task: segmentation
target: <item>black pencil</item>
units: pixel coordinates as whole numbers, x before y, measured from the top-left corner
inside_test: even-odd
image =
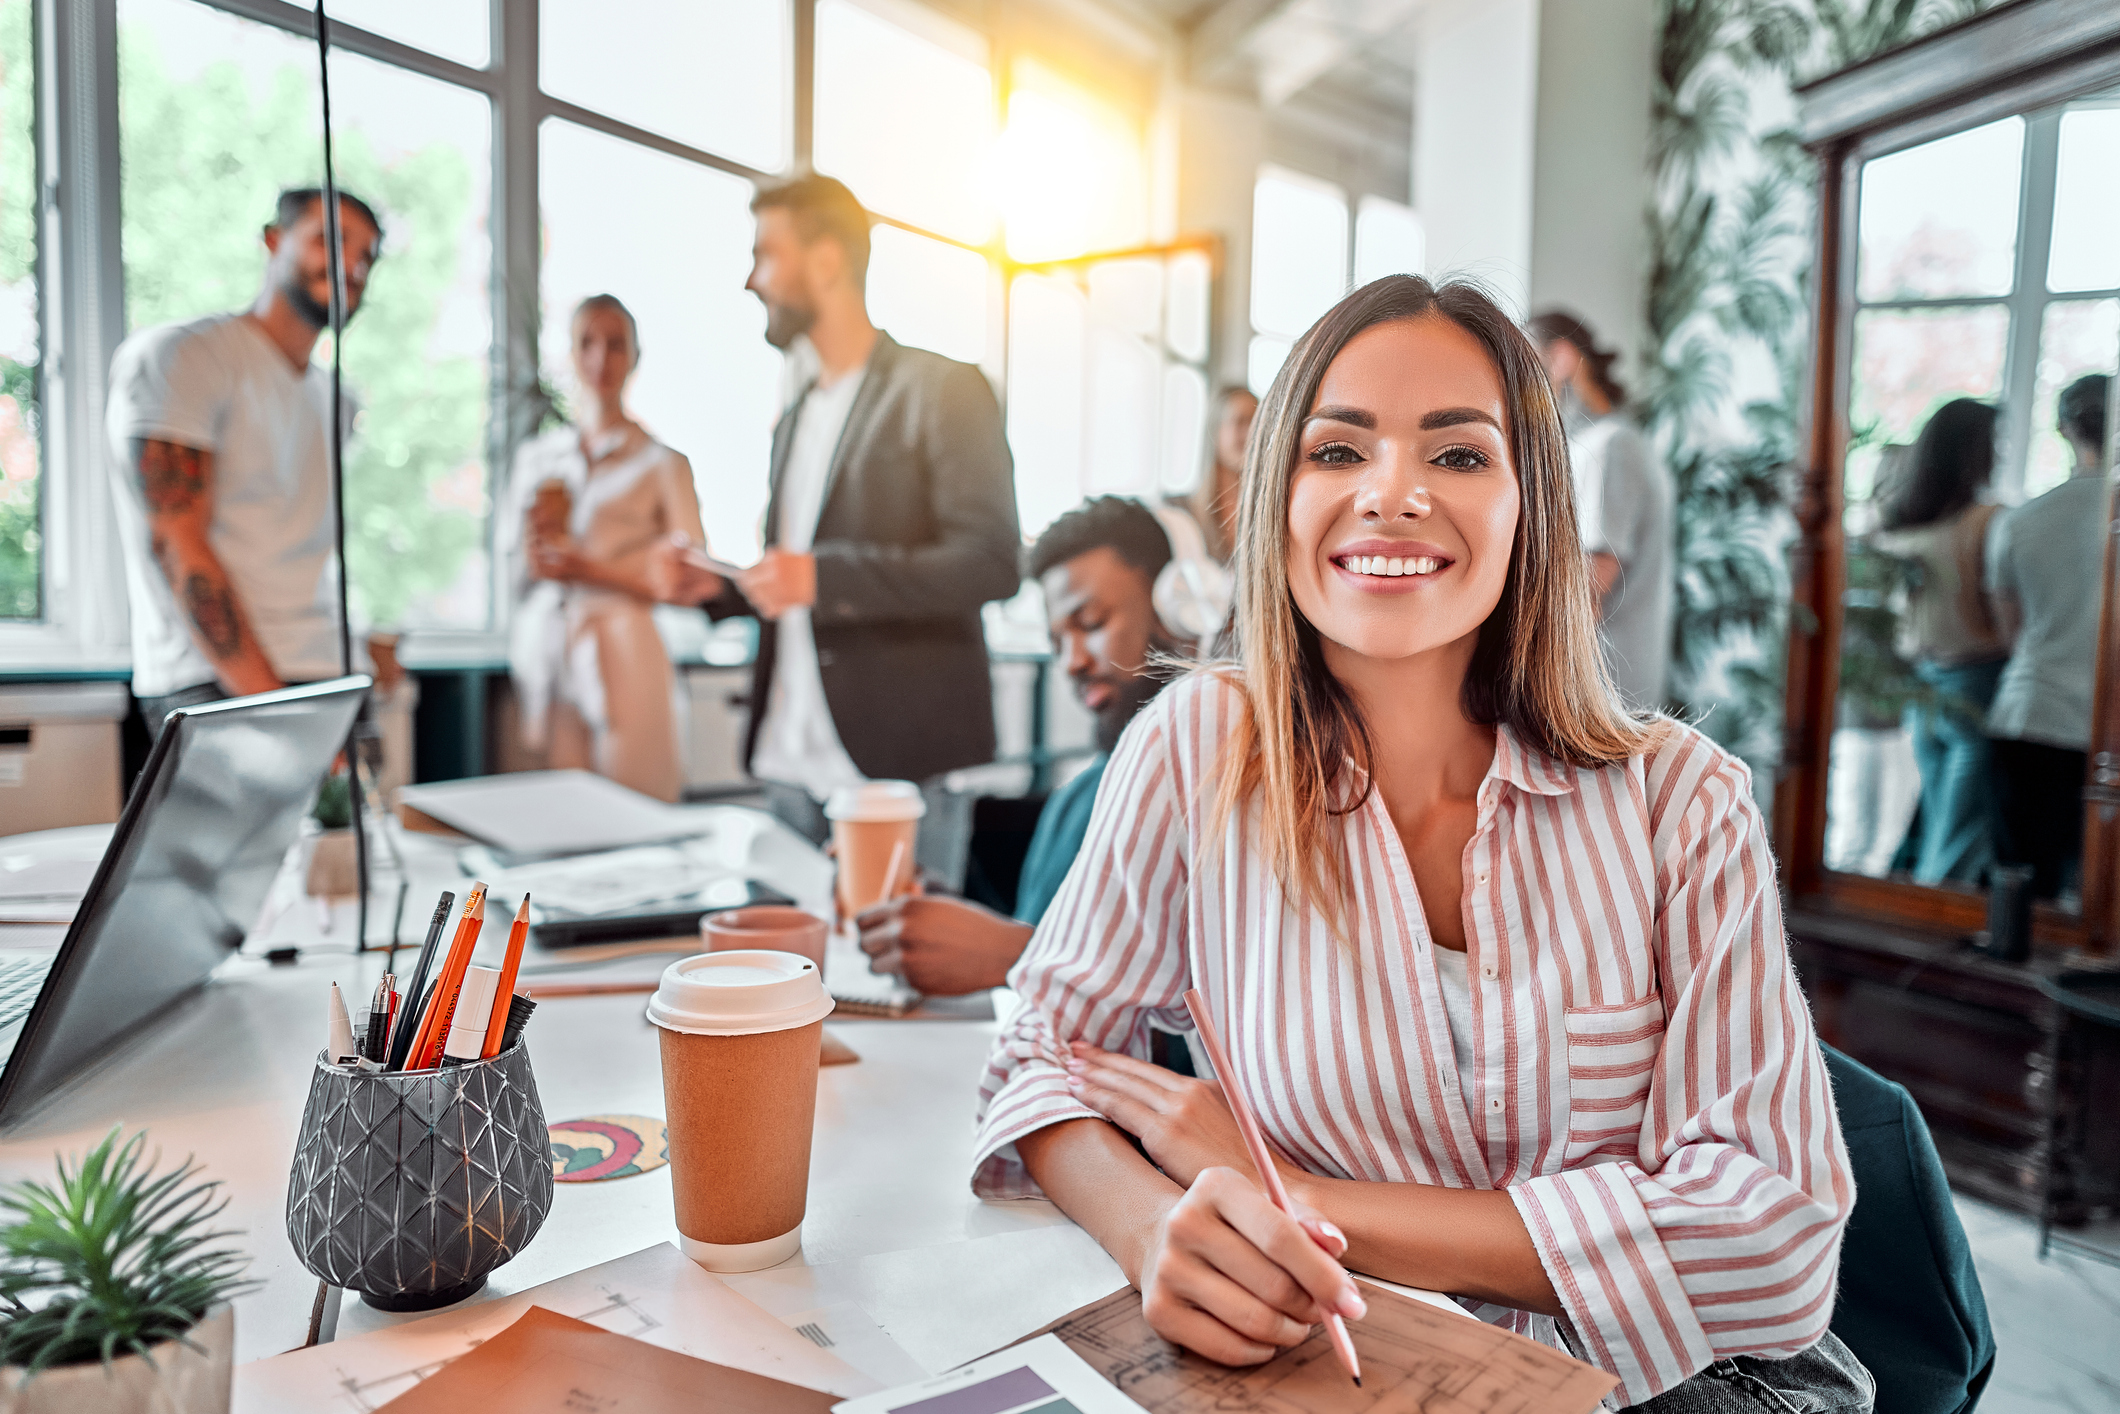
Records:
[[[398,1021],[390,1038],[388,1071],[403,1070],[417,1025],[418,1008],[410,1004],[419,998],[426,987],[441,935],[455,900],[453,892],[443,891],[439,901],[409,984],[403,991],[407,1005],[401,1006]]]

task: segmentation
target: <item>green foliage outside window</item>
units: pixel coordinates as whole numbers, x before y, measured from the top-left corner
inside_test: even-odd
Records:
[[[33,619],[41,615],[41,560],[39,414],[37,393],[36,196],[30,0],[0,0],[0,299],[16,307],[7,311],[11,334],[0,347],[0,619]]]
[[[458,279],[463,231],[482,219],[472,208],[474,177],[460,148],[440,141],[386,164],[358,129],[355,116],[339,115],[334,152],[341,186],[377,206],[386,227],[383,253],[345,338],[344,387],[361,414],[346,454],[348,559],[356,621],[391,626],[459,582],[485,542],[486,369],[477,358],[438,356],[429,351],[445,298]],[[281,188],[320,184],[321,166],[314,67],[288,62],[259,93],[233,61],[212,63],[187,81],[170,76],[151,32],[126,25],[119,46],[124,271],[130,329],[248,307],[258,292],[265,257],[260,237]],[[329,360],[328,334],[315,357]]]

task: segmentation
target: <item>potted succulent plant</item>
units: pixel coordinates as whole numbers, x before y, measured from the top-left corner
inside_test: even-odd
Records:
[[[321,898],[340,898],[353,895],[358,889],[356,844],[351,823],[351,788],[347,775],[336,771],[324,778],[311,814],[311,827],[304,833],[304,891],[311,896]]]
[[[241,1278],[247,1258],[221,1243],[234,1234],[212,1228],[226,1202],[191,1162],[157,1175],[140,1132],[125,1140],[115,1128],[93,1151],[72,1163],[60,1158],[55,1183],[24,1181],[0,1193],[0,1407],[2,1414],[225,1414],[230,1407],[233,1334],[232,1296],[252,1284]]]

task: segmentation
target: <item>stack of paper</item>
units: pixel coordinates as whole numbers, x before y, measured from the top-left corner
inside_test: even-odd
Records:
[[[671,1244],[662,1244],[505,1298],[470,1305],[421,1320],[245,1364],[235,1370],[232,1409],[237,1414],[360,1414],[380,1408],[515,1323],[533,1306],[671,1351],[830,1394],[848,1396],[874,1391],[881,1384],[791,1329],[685,1258]],[[507,1404],[472,1404],[464,1408],[516,1408]]]

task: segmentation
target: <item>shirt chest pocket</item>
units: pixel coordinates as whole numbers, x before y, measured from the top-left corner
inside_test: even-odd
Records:
[[[1663,1040],[1665,1015],[1661,997],[1653,995],[1621,1005],[1569,1008],[1565,1014],[1568,1078],[1568,1132],[1566,1162],[1571,1166],[1598,1154],[1635,1157],[1651,1082]]]

